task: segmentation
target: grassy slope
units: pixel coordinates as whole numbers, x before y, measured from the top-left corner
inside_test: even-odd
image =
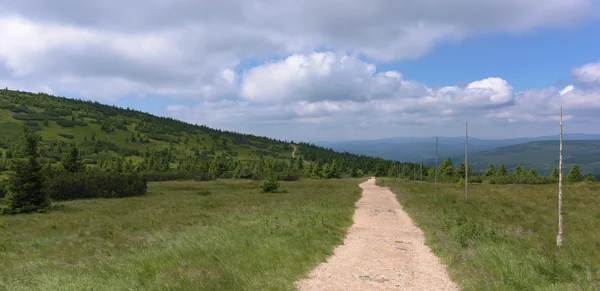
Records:
[[[469,189],[469,202],[464,202],[464,186],[444,185],[435,191],[433,183],[394,183],[392,179],[384,179],[384,185],[390,187],[409,214],[425,232],[427,243],[449,268],[453,279],[467,290],[600,290],[600,284],[600,213],[596,208],[600,201],[600,185],[574,185],[565,187],[565,245],[560,249],[556,248],[557,221],[557,185],[471,185]]]
[[[129,290],[141,288],[148,290],[291,290],[295,281],[330,255],[334,246],[341,243],[346,230],[351,224],[355,203],[360,196],[359,179],[283,182],[282,187],[290,193],[269,194],[261,193],[257,183],[250,181],[178,182],[150,183],[148,196],[122,199],[83,200],[64,203],[60,208],[48,213],[0,217],[0,289],[92,290]],[[211,196],[198,195],[200,190],[210,190]]]
[[[553,168],[558,166],[559,141],[537,141],[502,147],[486,151],[471,153],[469,155],[469,162],[472,166],[474,171],[485,171],[491,162],[498,166],[502,161],[510,170],[518,165],[522,165],[528,168],[534,167],[538,173],[546,175],[550,174]],[[584,173],[591,171],[596,175],[600,175],[600,141],[580,140],[568,140],[563,143],[564,162],[565,169],[568,173],[573,164],[577,163],[581,166]],[[451,157],[454,162],[464,161],[464,155]]]
[[[251,142],[247,144],[236,144],[229,138],[225,136],[212,136],[198,127],[196,134],[190,136],[189,144],[179,143],[174,144],[175,153],[179,156],[184,155],[192,155],[195,147],[201,152],[205,150],[210,150],[213,145],[217,146],[216,153],[235,154],[238,159],[247,160],[258,159],[260,154],[267,158],[290,158],[292,149],[286,143],[273,140],[268,141],[250,138]],[[142,152],[146,152],[146,146],[155,149],[165,149],[169,147],[169,143],[164,141],[150,139],[150,144],[145,145],[138,143],[126,142],[126,139],[131,137],[131,133],[135,131],[135,125],[140,123],[131,118],[132,124],[128,125],[126,130],[117,129],[111,133],[107,133],[101,130],[100,124],[96,124],[96,119],[86,117],[77,120],[86,122],[88,126],[62,127],[52,120],[49,121],[49,126],[44,126],[43,121],[35,120],[41,130],[37,132],[47,141],[83,142],[85,138],[90,139],[93,133],[101,140],[115,144],[119,149],[136,149]],[[8,143],[14,143],[18,141],[24,121],[12,118],[17,114],[7,109],[0,109],[0,131],[2,135],[1,140]],[[49,98],[46,102],[61,107],[62,102],[70,103],[69,99]],[[13,104],[8,97],[4,95],[5,91],[0,89],[0,103],[5,104]],[[228,152],[219,148],[226,139],[231,150]],[[29,106],[27,108],[40,112],[46,111],[41,107]],[[23,98],[30,98],[36,94],[20,92]],[[74,139],[65,138],[58,134],[66,134],[74,136]],[[119,155],[112,151],[106,154],[113,156]],[[63,116],[62,119],[70,119],[70,116]],[[75,116],[84,112],[74,112]],[[118,119],[125,116],[117,115]],[[0,150],[5,153],[5,148]]]

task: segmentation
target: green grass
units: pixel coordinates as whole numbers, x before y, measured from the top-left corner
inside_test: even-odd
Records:
[[[556,247],[557,223],[557,185],[496,185],[482,184],[469,186],[469,200],[465,202],[464,187],[453,184],[442,184],[435,191],[433,183],[398,183],[391,179],[384,179],[383,185],[390,187],[406,210],[426,235],[426,242],[448,267],[453,279],[466,290],[600,290],[600,213],[597,208],[600,203],[600,185],[571,185],[564,188],[565,245],[560,248]]]
[[[0,289],[17,290],[258,290],[294,290],[293,283],[329,256],[335,245],[341,244],[347,228],[351,225],[354,205],[361,193],[358,179],[282,182],[280,186],[288,192],[273,194],[262,193],[258,183],[252,181],[174,182],[150,183],[147,196],[118,199],[81,200],[63,203],[48,213],[11,216],[0,216]]]

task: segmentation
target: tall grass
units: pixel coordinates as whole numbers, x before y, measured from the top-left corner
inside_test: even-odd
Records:
[[[280,290],[293,290],[293,283],[330,255],[335,245],[342,243],[346,230],[351,224],[355,203],[360,196],[359,180],[343,180],[282,182],[283,193],[262,193],[258,182],[248,181],[176,182],[149,183],[147,196],[118,199],[100,199],[63,202],[48,213],[0,217],[0,290]]]
[[[384,186],[389,186],[409,214],[426,233],[426,242],[448,267],[453,279],[466,290],[600,290],[600,212],[597,207],[600,203],[600,185],[579,184],[565,187],[565,245],[560,248],[556,247],[557,222],[557,185],[502,185],[474,184],[469,186],[469,201],[464,201],[464,187],[453,184],[440,184],[436,192],[432,183],[405,182],[397,183],[392,179],[385,179]]]

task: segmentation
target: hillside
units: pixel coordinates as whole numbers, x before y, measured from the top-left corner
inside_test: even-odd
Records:
[[[469,163],[472,165],[473,171],[480,172],[485,170],[491,162],[497,166],[503,161],[507,168],[511,169],[519,165],[525,166],[527,168],[535,168],[538,173],[547,175],[551,172],[553,168],[558,166],[559,150],[559,141],[535,141],[520,144],[501,147],[495,149],[473,153],[469,152]],[[563,159],[565,171],[569,170],[573,164],[579,164],[584,172],[592,171],[596,176],[600,176],[600,141],[582,140],[565,140],[563,143]],[[449,157],[456,162],[464,161],[464,154]],[[430,159],[425,161],[426,164],[433,164],[435,161]],[[439,162],[449,156],[440,156]]]
[[[52,96],[42,93],[36,94],[10,90],[0,90],[0,129],[3,133],[0,137],[0,152],[5,162],[14,155],[23,125],[27,125],[42,137],[42,156],[45,162],[55,163],[60,161],[72,142],[77,144],[84,158],[86,164],[93,165],[112,161],[118,157],[123,157],[132,164],[143,161],[155,163],[150,157],[150,153],[165,161],[164,168],[174,168],[192,158],[209,161],[217,157],[225,157],[238,161],[253,161],[263,159],[291,160],[293,148],[291,142],[228,131],[214,129],[201,125],[194,125],[170,118],[160,117],[134,110],[104,105],[99,103]],[[373,171],[377,163],[383,160],[346,153],[341,153],[306,143],[295,143],[297,149],[295,156],[300,157],[305,161],[330,162],[334,160],[346,161],[346,165],[353,164],[366,171]]]
[[[375,140],[367,140],[332,142],[317,142],[318,145],[325,146],[340,151],[346,151],[354,153],[396,160],[418,162],[420,153],[424,160],[435,158],[435,137],[418,138],[416,137],[395,137]],[[558,135],[545,136],[521,138],[499,139],[485,139],[469,137],[469,151],[472,153],[494,149],[500,147],[507,146],[536,141],[556,140],[560,139]],[[447,157],[460,155],[464,154],[465,148],[465,137],[438,137],[438,153],[440,157]],[[600,134],[585,134],[573,133],[571,134],[565,134],[564,138],[570,140],[600,140]]]

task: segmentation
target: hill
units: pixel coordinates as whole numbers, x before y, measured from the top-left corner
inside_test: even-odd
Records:
[[[559,141],[550,140],[552,141],[537,141],[495,148],[495,149],[478,152],[473,153],[469,151],[469,162],[472,166],[473,171],[482,172],[492,163],[497,166],[503,161],[507,168],[511,169],[519,165],[525,166],[527,168],[533,168],[540,174],[548,175],[554,168],[558,166],[559,150]],[[592,171],[598,178],[600,175],[600,140],[563,140],[563,161],[566,174],[573,164],[579,164],[584,172]],[[454,162],[464,161],[464,153],[460,155],[449,156]],[[430,159],[423,162],[429,165],[434,165],[434,160]],[[440,155],[439,161],[449,157]]]
[[[394,137],[375,140],[366,140],[335,142],[317,142],[318,145],[325,146],[340,151],[344,151],[395,160],[417,162],[419,161],[419,153],[424,160],[435,158],[435,137],[418,138],[416,137]],[[469,137],[469,151],[472,153],[489,150],[500,147],[536,141],[555,140],[559,139],[558,135],[547,136],[505,139],[485,139]],[[440,157],[449,157],[464,154],[465,148],[465,136],[460,137],[438,137],[438,151]],[[573,140],[600,140],[600,134],[586,134],[575,133],[564,135],[564,139]]]
[[[42,137],[42,157],[45,163],[56,163],[60,161],[72,143],[76,142],[87,165],[105,165],[120,158],[131,164],[145,163],[145,169],[172,169],[194,160],[211,161],[220,156],[234,162],[247,161],[271,160],[288,161],[292,159],[293,142],[210,128],[202,125],[195,125],[170,118],[154,116],[140,111],[105,105],[95,102],[51,96],[43,93],[33,93],[9,90],[0,90],[0,141],[0,152],[3,158],[2,169],[6,168],[6,160],[12,158],[15,154],[22,128],[25,124]],[[305,161],[312,161],[318,164],[330,163],[335,160],[346,169],[350,167],[359,168],[366,173],[374,171],[376,166],[382,159],[346,153],[341,153],[307,143],[294,143],[297,149],[295,156]],[[229,168],[225,167],[222,171],[233,171],[235,163],[229,163]],[[386,161],[388,165],[393,165],[393,161]]]

